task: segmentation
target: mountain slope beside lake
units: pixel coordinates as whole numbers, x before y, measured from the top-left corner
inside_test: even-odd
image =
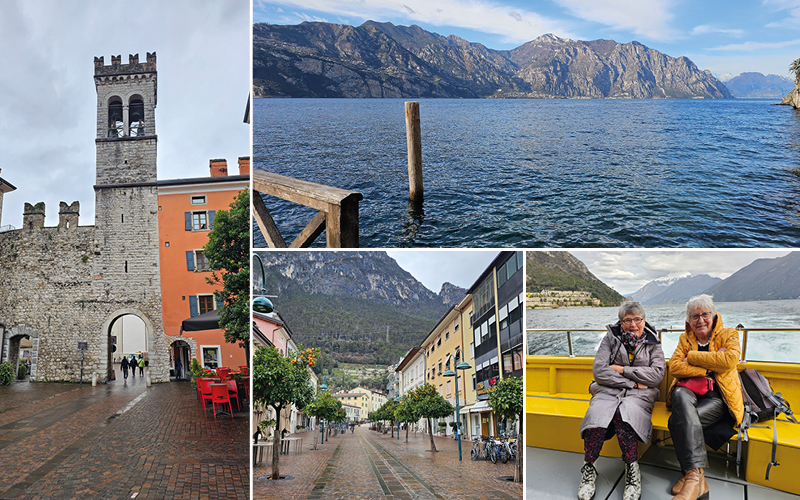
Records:
[[[773,74],[766,75],[756,72],[745,72],[729,80],[725,84],[735,98],[770,98],[781,99],[787,94],[793,90],[795,86],[794,81],[789,78]]]
[[[783,300],[800,298],[800,252],[793,252],[783,257],[774,259],[759,259],[750,264],[719,283],[706,290],[705,293],[712,295],[715,302],[753,301],[760,300]]]
[[[616,306],[622,303],[624,297],[609,287],[592,274],[584,264],[567,251],[528,251],[526,255],[526,293],[538,293],[546,289],[565,291],[582,291],[589,292],[605,306]]]

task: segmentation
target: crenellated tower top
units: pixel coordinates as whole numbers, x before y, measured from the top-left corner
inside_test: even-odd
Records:
[[[111,66],[104,66],[104,56],[94,57],[95,76],[123,75],[141,73],[156,73],[156,53],[146,53],[146,62],[139,63],[139,54],[129,54],[129,64],[121,64],[121,55],[111,56]]]

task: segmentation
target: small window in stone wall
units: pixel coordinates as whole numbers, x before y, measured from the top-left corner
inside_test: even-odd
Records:
[[[206,196],[204,195],[195,195],[191,196],[191,204],[194,205],[205,205],[206,203]]]

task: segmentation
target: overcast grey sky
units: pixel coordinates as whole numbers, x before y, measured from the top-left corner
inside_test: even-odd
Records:
[[[1,225],[21,226],[24,202],[46,201],[46,226],[57,225],[59,201],[81,201],[81,225],[94,224],[96,97],[93,78],[95,56],[104,56],[106,66],[114,55],[122,55],[122,64],[128,63],[128,55],[138,53],[143,62],[147,52],[156,52],[158,70],[156,124],[158,139],[158,179],[207,176],[210,158],[227,158],[230,174],[237,174],[236,158],[250,154],[250,128],[242,121],[250,87],[251,9],[250,0],[185,0],[120,2],[91,0],[72,2],[53,0],[20,1],[3,0],[0,15],[0,53],[3,57],[3,70],[0,74],[0,170],[0,175],[18,189],[5,195]]]
[[[388,255],[397,261],[399,266],[410,273],[425,286],[435,293],[439,292],[443,283],[448,282],[464,288],[469,288],[497,255],[500,251],[494,250],[427,250],[404,249],[387,251]]]
[[[623,295],[630,295],[649,282],[662,277],[680,277],[690,274],[694,275],[705,274],[724,279],[757,259],[782,257],[788,254],[790,250],[713,250],[699,249],[697,250],[618,250],[614,251],[570,250],[570,253],[583,262],[596,277]]]

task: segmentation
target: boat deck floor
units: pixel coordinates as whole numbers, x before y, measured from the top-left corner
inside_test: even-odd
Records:
[[[526,447],[526,469],[525,486],[528,499],[576,499],[583,458],[583,454],[530,447]],[[726,460],[725,455],[709,453],[710,467],[705,471],[711,497],[735,500],[797,500],[800,496],[781,491],[750,484],[736,477],[735,462]],[[671,500],[673,496],[669,491],[672,485],[680,477],[680,470],[672,446],[651,446],[640,459],[640,467],[642,475],[642,498],[650,500]],[[598,471],[597,488],[594,500],[621,500],[625,484],[624,477],[625,465],[620,459],[600,457],[595,464]]]

